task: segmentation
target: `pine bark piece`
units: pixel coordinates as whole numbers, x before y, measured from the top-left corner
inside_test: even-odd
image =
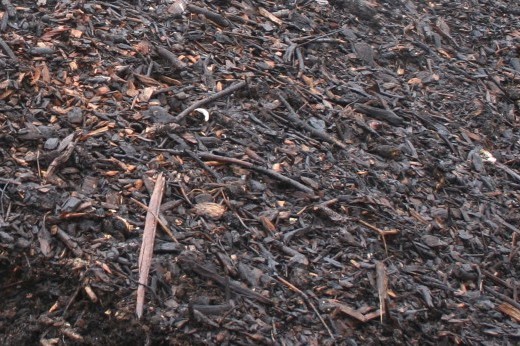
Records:
[[[161,172],[157,177],[154,189],[150,201],[146,218],[142,244],[139,259],[139,285],[137,291],[136,314],[139,319],[141,318],[143,312],[145,293],[145,289],[148,283],[148,277],[153,255],[154,242],[158,219],[158,215],[160,211],[160,207],[164,191],[165,183],[165,179]]]

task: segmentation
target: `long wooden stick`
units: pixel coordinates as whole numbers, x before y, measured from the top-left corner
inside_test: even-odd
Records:
[[[148,277],[153,255],[153,250],[156,230],[158,221],[157,216],[159,213],[165,185],[165,179],[161,173],[158,174],[155,185],[150,201],[146,218],[142,244],[139,259],[139,284],[137,289],[136,312],[138,318],[141,318],[143,312],[145,293],[145,289],[148,283]]]

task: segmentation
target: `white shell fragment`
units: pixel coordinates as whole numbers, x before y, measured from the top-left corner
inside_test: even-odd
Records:
[[[210,117],[209,113],[206,109],[202,108],[197,108],[193,111],[196,111],[204,115],[204,121],[207,122],[209,121],[209,117]]]

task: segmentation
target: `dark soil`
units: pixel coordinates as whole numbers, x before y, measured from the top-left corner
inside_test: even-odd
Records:
[[[180,345],[184,344],[363,345],[391,344],[424,345],[455,344],[513,345],[520,343],[520,86],[520,6],[514,1],[496,0],[424,1],[388,0],[287,1],[217,0],[178,1],[1,0],[0,18],[0,343],[6,345]],[[140,248],[151,195],[159,173],[166,179],[142,317],[136,315]]]

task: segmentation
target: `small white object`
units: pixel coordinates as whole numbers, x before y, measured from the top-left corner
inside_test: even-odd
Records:
[[[483,160],[487,162],[494,163],[492,164],[496,163],[497,159],[488,151],[483,149],[480,150],[480,155]]]
[[[207,122],[209,121],[209,117],[210,117],[209,113],[206,109],[202,108],[197,108],[193,111],[196,111],[204,115],[204,121]]]

